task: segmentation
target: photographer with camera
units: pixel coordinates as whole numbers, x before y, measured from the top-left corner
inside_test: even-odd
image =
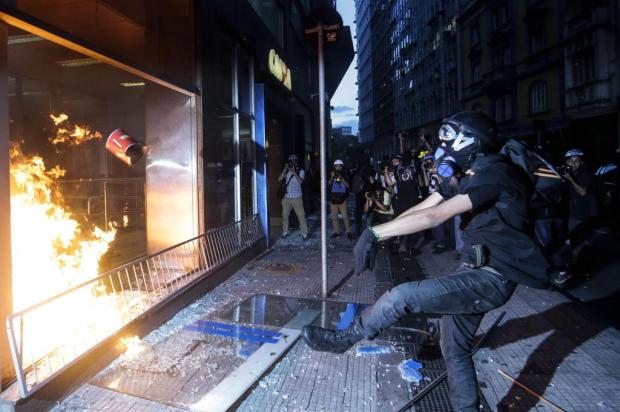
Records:
[[[300,224],[300,229],[304,240],[308,239],[308,231],[303,203],[303,197],[302,184],[304,183],[305,175],[304,169],[300,168],[298,164],[298,155],[292,154],[288,157],[288,161],[278,179],[281,184],[282,207],[283,211],[282,220],[283,230],[282,237],[285,238],[289,233],[289,217],[291,209],[295,212]]]
[[[364,205],[364,211],[367,216],[367,226],[385,223],[393,219],[394,213],[392,206],[392,196],[389,190],[376,182],[372,186],[370,191],[365,192],[366,201]]]
[[[594,175],[587,168],[584,159],[584,152],[578,149],[572,149],[565,152],[565,166],[557,168],[569,187],[568,237],[564,250],[566,270],[560,271],[554,282],[562,286],[571,276],[570,268],[573,255],[577,256],[580,250],[584,248],[586,238],[590,235],[599,212],[599,205]]]
[[[345,232],[348,239],[352,241],[353,237],[347,211],[347,202],[349,191],[349,184],[347,180],[344,176],[344,162],[338,158],[333,164],[334,168],[331,173],[328,182],[328,192],[330,203],[330,209],[332,221],[333,232],[331,237],[335,238],[340,236],[340,229],[338,219],[338,212],[342,215],[345,228]]]

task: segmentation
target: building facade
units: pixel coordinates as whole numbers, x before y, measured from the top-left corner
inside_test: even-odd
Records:
[[[416,137],[422,135],[435,136],[443,118],[457,111],[458,107],[456,17],[459,3],[455,0],[428,1],[414,0],[400,0],[395,3],[394,15],[395,21],[392,39],[392,46],[395,86],[394,90],[395,130],[404,133],[408,136],[406,146],[420,144]]]
[[[372,49],[370,20],[371,14],[371,0],[355,0],[356,14],[356,23],[357,27],[356,36],[357,69],[358,110],[359,120],[359,127],[360,143],[367,143],[372,142],[374,138],[373,121],[373,86],[372,77],[373,67],[371,63]]]
[[[406,135],[405,147],[419,144],[418,135],[435,136],[442,119],[460,108],[458,96],[456,16],[458,9],[458,0],[423,1],[419,0],[383,0],[374,2],[358,1],[357,25],[358,29],[358,59],[364,63],[358,63],[360,118],[360,134],[362,142],[370,140],[375,142],[373,151],[375,159],[380,160],[400,150],[399,133]]]
[[[557,157],[569,147],[580,147],[586,151],[592,163],[604,163],[618,145],[618,98],[619,84],[617,80],[618,64],[618,3],[612,1],[592,2],[580,1],[538,0],[525,2],[495,1],[462,1],[458,20],[460,97],[464,108],[484,111],[496,120],[501,132],[507,136],[529,140],[552,157]]]
[[[337,16],[335,0],[258,1],[132,0],[0,0],[0,124],[0,261],[0,318],[22,308],[14,298],[24,281],[11,253],[21,247],[12,226],[28,231],[29,221],[15,223],[23,208],[14,206],[19,198],[14,173],[17,162],[27,158],[49,177],[56,202],[79,221],[105,228],[114,227],[117,234],[99,270],[106,270],[190,238],[210,228],[222,226],[256,213],[260,216],[265,231],[280,223],[280,201],[276,197],[277,178],[289,154],[297,153],[306,168],[318,169],[318,120],[316,38],[305,38],[306,19],[318,10]],[[325,69],[327,99],[332,95],[353,58],[352,40],[348,26],[325,40],[325,53],[331,64]],[[148,147],[144,156],[128,166],[105,149],[106,137],[117,129]],[[0,383],[11,379],[13,374],[5,334],[0,340]],[[27,248],[37,256],[31,241]]]

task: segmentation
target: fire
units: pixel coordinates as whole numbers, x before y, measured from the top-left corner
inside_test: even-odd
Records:
[[[14,310],[19,310],[37,303],[70,287],[97,276],[100,257],[108,250],[110,242],[115,238],[115,230],[111,228],[107,230],[97,227],[89,231],[82,227],[63,206],[61,198],[54,188],[54,182],[66,173],[58,166],[48,169],[40,156],[30,156],[23,153],[18,144],[12,144],[10,148],[11,202],[11,222],[13,273],[13,302]]]
[[[62,113],[57,116],[50,114],[50,116],[55,126],[63,125],[57,129],[56,136],[49,138],[49,142],[55,145],[66,143],[71,146],[76,146],[91,140],[98,140],[102,138],[102,134],[97,131],[91,131],[87,126],[72,125],[72,126],[66,123],[69,118],[67,114]]]

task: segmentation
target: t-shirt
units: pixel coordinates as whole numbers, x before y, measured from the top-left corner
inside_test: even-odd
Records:
[[[288,183],[287,189],[286,198],[299,198],[303,196],[302,188],[300,183],[297,178],[296,179],[291,171],[287,171],[286,177],[285,178]],[[298,172],[299,177],[303,179],[305,178],[305,173],[304,169],[300,169]]]
[[[570,193],[570,198],[569,213],[572,218],[580,220],[585,220],[597,216],[599,210],[599,206],[594,176],[593,174],[586,170],[582,170],[574,176],[575,182],[580,186],[586,188],[586,193],[584,196],[580,196],[575,190],[572,184],[569,183]]]
[[[477,159],[472,168],[475,174],[460,179],[458,193],[468,195],[473,205],[472,211],[462,215],[463,240],[465,245],[462,251],[474,261],[475,255],[474,245],[481,245],[487,254],[487,265],[493,268],[510,280],[537,288],[544,288],[548,286],[550,264],[533,238],[533,226],[530,218],[529,201],[533,192],[532,183],[522,169],[512,164],[501,155],[487,155]],[[446,190],[443,184],[438,191],[446,199],[454,195]]]

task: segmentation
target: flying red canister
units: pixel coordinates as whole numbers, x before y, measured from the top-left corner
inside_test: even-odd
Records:
[[[131,137],[127,132],[122,129],[115,129],[109,136],[106,142],[106,149],[129,166],[132,166],[136,164],[148,150],[147,146]]]

